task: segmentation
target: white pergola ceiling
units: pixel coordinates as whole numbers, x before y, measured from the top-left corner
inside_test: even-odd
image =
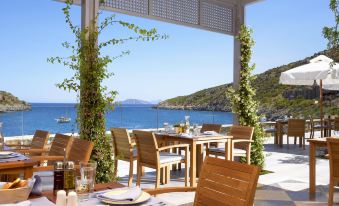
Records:
[[[230,35],[234,36],[237,32],[236,25],[238,21],[242,22],[242,20],[237,20],[239,9],[239,7],[242,8],[248,4],[259,1],[260,0],[104,0],[104,3],[100,3],[100,9],[136,16],[148,18],[177,24],[206,30]],[[81,5],[81,0],[75,0],[74,3]]]

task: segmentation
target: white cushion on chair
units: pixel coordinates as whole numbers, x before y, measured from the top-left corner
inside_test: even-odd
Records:
[[[160,163],[162,164],[164,163],[177,162],[185,159],[185,156],[176,154],[175,153],[161,152],[160,153]]]

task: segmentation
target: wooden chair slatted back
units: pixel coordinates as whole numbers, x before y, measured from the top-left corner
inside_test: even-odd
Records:
[[[339,178],[339,138],[327,138],[327,145],[329,154],[330,162],[330,173],[332,177]]]
[[[36,130],[33,137],[30,148],[33,149],[43,149],[47,144],[50,134],[48,131],[38,130]]]
[[[115,157],[126,159],[130,157],[131,153],[133,154],[133,148],[131,142],[131,138],[127,129],[121,128],[111,128],[111,132],[113,144],[114,153]]]
[[[339,117],[335,117],[334,122],[334,129],[335,131],[339,131]]]
[[[197,189],[195,199],[194,206],[216,205],[231,206],[248,206],[253,205],[254,197],[260,171],[260,168],[252,165],[243,164],[236,162],[222,159],[207,157],[204,161]]]
[[[71,147],[73,139],[71,136],[60,134],[56,134],[53,141],[51,145],[50,151],[48,153],[49,156],[65,156],[67,160],[68,157],[66,156],[68,153]],[[48,161],[47,165],[53,165],[55,161]]]
[[[134,136],[135,134],[137,146],[138,152],[138,161],[140,161],[140,163],[145,163],[150,165],[157,166],[159,158],[159,152],[157,151],[158,147],[157,141],[155,136],[154,133],[145,131],[140,131],[137,130],[133,131]]]
[[[222,125],[220,124],[203,124],[201,130],[201,132],[209,131],[213,131],[219,133],[221,132]]]
[[[290,119],[288,120],[288,124],[287,135],[290,136],[303,137],[305,134],[305,125],[306,123],[304,119]]]
[[[77,138],[73,138],[72,145],[69,152],[67,160],[72,161],[76,164],[74,165],[79,165],[80,162],[85,162],[86,164],[89,160],[94,146],[94,143],[93,142]]]
[[[230,133],[231,137],[232,135],[234,140],[238,139],[242,139],[251,140],[253,135],[254,128],[253,127],[245,126],[237,126],[235,125],[231,127]]]

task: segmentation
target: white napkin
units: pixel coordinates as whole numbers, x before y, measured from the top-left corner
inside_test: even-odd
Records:
[[[97,197],[102,199],[106,199],[112,201],[128,201],[132,202],[136,200],[141,196],[142,192],[141,188],[137,186],[135,187],[125,188],[121,188],[110,190],[104,193],[98,194]],[[125,189],[127,190],[124,193],[120,194],[115,194],[109,193],[112,191],[121,190]]]
[[[0,204],[0,206],[31,206],[32,205],[31,201],[27,200],[25,201],[13,204]]]
[[[207,131],[203,132],[203,135],[217,135],[218,133],[214,131]]]

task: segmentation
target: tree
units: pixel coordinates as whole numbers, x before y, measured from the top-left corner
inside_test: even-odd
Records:
[[[114,74],[108,71],[107,66],[115,60],[130,53],[129,51],[123,51],[118,55],[114,57],[106,55],[102,55],[102,49],[108,46],[120,45],[129,41],[151,41],[168,38],[166,35],[159,35],[154,28],[149,30],[141,28],[133,24],[115,19],[114,15],[106,18],[99,24],[93,21],[94,28],[84,28],[82,31],[79,26],[75,26],[71,20],[70,13],[72,2],[71,0],[67,0],[65,8],[63,10],[66,22],[75,36],[75,40],[74,44],[67,42],[62,43],[63,47],[72,51],[72,55],[68,57],[53,57],[48,59],[49,62],[62,64],[70,69],[74,72],[73,76],[65,79],[57,85],[60,89],[76,92],[79,102],[77,110],[77,121],[79,129],[80,138],[94,142],[94,147],[92,153],[91,159],[97,163],[97,167],[96,182],[108,182],[114,180],[114,168],[110,135],[106,136],[105,119],[105,114],[108,109],[113,109],[113,103],[117,92],[108,90],[106,86],[102,85],[103,80],[109,78]],[[124,38],[113,38],[104,42],[99,42],[99,36],[106,28],[113,25],[122,27],[130,31],[136,35]],[[96,19],[99,19],[100,13],[98,13]]]
[[[328,41],[327,47],[333,54],[333,56],[339,56],[339,33],[338,29],[339,21],[339,0],[330,0],[330,6],[329,4],[330,9],[333,13],[335,18],[335,25],[332,27],[324,27],[323,30],[323,35]]]
[[[243,25],[240,30],[239,34],[237,37],[241,44],[240,50],[241,54],[240,83],[239,87],[236,91],[231,86],[228,90],[227,95],[231,102],[233,112],[238,115],[240,125],[249,126],[254,127],[253,140],[254,141],[251,146],[251,163],[263,168],[265,159],[263,151],[264,150],[263,141],[264,135],[263,130],[259,122],[259,118],[257,114],[258,110],[258,102],[254,99],[256,92],[252,85],[252,83],[255,78],[251,73],[255,69],[255,65],[250,65],[250,61],[252,56],[252,48],[255,43],[251,36],[252,30]]]

